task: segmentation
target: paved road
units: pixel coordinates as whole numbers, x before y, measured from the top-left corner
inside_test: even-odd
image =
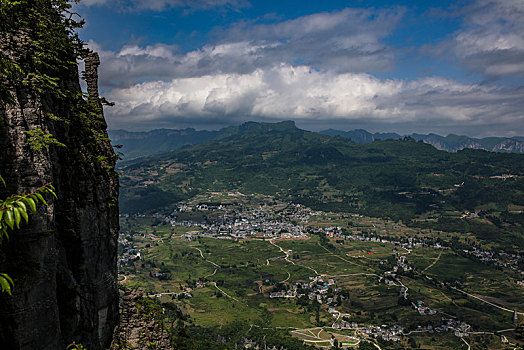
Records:
[[[470,345],[463,337],[459,338],[467,345],[468,349],[469,350],[471,349]]]

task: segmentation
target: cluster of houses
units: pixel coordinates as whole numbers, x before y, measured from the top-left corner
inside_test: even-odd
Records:
[[[320,304],[324,303],[328,305],[332,304],[335,300],[331,297],[326,297],[331,288],[335,283],[333,279],[328,279],[324,281],[321,276],[317,276],[313,277],[310,277],[311,282],[307,283],[303,283],[303,288],[308,291],[308,300],[316,300]],[[336,293],[341,291],[341,288],[335,288],[333,291]],[[337,310],[330,308],[329,312],[333,313]],[[343,299],[343,296],[338,296]]]
[[[229,239],[258,237],[277,238],[308,238],[307,231],[323,234],[332,238],[391,244],[409,250],[415,247],[431,247],[437,249],[447,249],[438,243],[419,237],[400,238],[382,237],[375,232],[365,233],[361,231],[350,231],[338,226],[312,228],[306,226],[312,216],[326,214],[322,212],[314,212],[303,206],[290,203],[278,205],[260,205],[256,207],[239,204],[216,205],[180,203],[175,211],[167,216],[159,214],[154,215],[172,225],[193,227],[200,226],[198,230],[187,232],[186,239],[193,240],[200,236]],[[335,329],[356,329],[362,336],[380,338],[389,341],[399,341],[402,335],[406,334],[400,325],[387,326],[360,326],[354,322],[350,323],[335,307],[337,299],[342,300],[341,289],[336,287],[333,279],[320,276],[311,276],[307,282],[285,283],[286,289],[270,292],[269,298],[298,298],[306,296],[308,299],[328,306],[328,311],[336,320],[331,327]],[[476,257],[483,262],[518,270],[518,263],[524,256],[502,252],[496,252],[471,248],[463,252]],[[452,319],[442,318],[442,325],[434,328],[431,324],[417,327],[417,332],[451,332],[458,337],[467,336],[471,331],[471,326],[466,323]],[[378,280],[389,285],[398,285],[402,287],[400,293],[407,300],[407,289],[396,276],[401,270],[405,272],[413,269],[407,262],[406,255],[396,252],[396,265],[392,267],[392,271],[388,271]],[[140,259],[140,251],[133,245],[128,233],[119,236],[119,243],[124,249],[118,260],[119,267],[126,266]],[[188,211],[218,211],[218,216],[214,213],[212,222],[177,221],[177,214]],[[428,307],[421,301],[411,303],[413,307],[420,315],[429,316],[437,314],[437,310]],[[180,293],[169,293],[177,296],[190,297],[191,288]],[[205,282],[196,282],[194,288],[202,288],[206,286]],[[524,281],[516,281],[519,285],[524,286]],[[256,344],[251,343],[252,348]]]
[[[403,333],[403,327],[398,325],[388,326],[387,325],[375,326],[369,325],[371,326],[365,326],[358,329],[363,335],[370,336],[377,338],[381,338],[387,341],[392,341],[399,342]]]
[[[382,338],[383,340],[399,342],[402,336],[410,334],[411,332],[406,333],[404,328],[399,325],[395,325],[389,326],[385,325],[377,326],[370,325],[360,326],[356,323],[342,319],[338,322],[335,322],[332,327],[335,329],[350,329],[357,330],[361,335],[369,337]],[[442,318],[442,325],[435,327],[430,324],[424,326],[420,325],[413,332],[426,332],[431,333],[452,332],[456,337],[467,337],[472,330],[469,324],[454,319]]]
[[[269,238],[280,238],[284,239],[291,238],[306,238],[307,236],[306,232],[303,226],[295,225],[291,223],[274,220],[268,220],[260,219],[253,221],[243,218],[233,218],[229,221],[222,224],[216,223],[199,225],[202,227],[204,235],[215,236],[227,235],[238,238],[248,238],[254,236],[261,236]]]
[[[420,315],[435,315],[437,312],[438,311],[429,307],[425,306],[423,302],[419,300],[416,303],[412,302],[412,306],[418,311]]]
[[[364,233],[360,230],[352,230],[350,233],[339,226],[334,226],[330,227],[321,227],[310,230],[314,233],[322,233],[329,237],[345,240],[353,240],[366,242],[383,243],[391,244],[408,250],[417,247],[428,247],[436,249],[445,249],[448,247],[443,247],[439,242],[435,242],[416,237],[406,237],[401,241],[393,239],[389,237],[384,237],[375,232]],[[362,217],[361,215],[357,215],[358,217]]]
[[[335,329],[350,329],[357,330],[361,335],[369,337],[382,338],[383,340],[399,342],[404,334],[405,335],[412,333],[410,332],[406,333],[403,327],[399,325],[395,325],[389,326],[385,325],[377,326],[370,325],[360,326],[354,322],[350,322],[344,319],[334,323],[332,327]],[[420,325],[412,332],[426,332],[430,333],[451,332],[458,337],[463,337],[468,336],[471,331],[471,326],[467,323],[452,319],[442,318],[442,325],[434,327],[430,324],[424,326]]]
[[[351,322],[351,323],[346,320],[342,320],[334,323],[332,327],[335,329],[348,329],[357,330],[358,332],[366,337],[370,337],[381,338],[384,340],[397,342],[401,340],[401,336],[403,335],[404,329],[402,326],[398,325],[387,326],[387,325],[376,326],[370,325],[360,326],[355,322]]]
[[[133,262],[141,259],[141,254],[138,248],[131,243],[127,238],[125,234],[120,234],[118,239],[118,243],[123,249],[123,253],[119,255],[118,262],[118,268],[122,267],[127,266],[133,263]]]
[[[412,267],[409,265],[408,264],[406,260],[406,255],[399,255],[397,259],[397,266],[393,267],[395,273],[396,271],[397,273],[398,269],[402,269],[404,271],[408,271],[412,270]]]
[[[283,209],[277,210],[274,206],[262,205],[256,208],[237,204],[219,205],[209,205],[205,204],[191,205],[184,203],[180,203],[175,211],[169,216],[162,218],[174,226],[200,226],[202,229],[194,234],[210,237],[228,236],[236,238],[249,238],[253,236],[259,236],[271,238],[306,238],[307,234],[304,226],[298,223],[307,223],[310,217],[311,213],[309,209],[298,204],[288,203]],[[180,213],[193,210],[204,211],[218,211],[222,214],[211,222],[196,222],[185,220],[181,221],[177,220],[177,213]]]
[[[436,249],[446,249],[439,243],[429,242],[421,238],[410,237],[406,238],[402,241],[397,241],[390,238],[381,237],[375,233],[370,233],[365,235],[360,231],[352,231],[352,233],[340,234],[334,234],[333,237],[352,240],[371,242],[392,244],[406,249],[411,249],[414,247],[430,247]]]
[[[270,294],[270,298],[293,298],[297,297],[297,291],[296,289],[291,289],[287,290],[283,290],[275,292],[271,292]],[[300,294],[298,297],[302,296],[304,294]]]
[[[191,298],[193,297],[191,293],[190,294],[191,289],[188,290],[190,291],[185,290],[181,292],[177,293],[178,292],[160,293],[148,296],[152,297],[160,298],[165,295],[169,295],[173,298],[180,298],[178,299],[185,298]]]
[[[311,300],[315,300],[321,304],[325,303],[329,305],[334,302],[334,298],[331,297],[327,298],[326,295],[328,292],[330,287],[334,285],[335,281],[332,279],[327,279],[326,281],[320,276],[309,276],[310,282],[296,282],[290,289],[271,292],[269,296],[271,298],[290,298],[301,297],[305,295]],[[341,289],[334,289],[335,292],[341,291]],[[303,293],[299,295],[299,291],[303,291]]]
[[[476,258],[485,263],[494,265],[515,270],[519,269],[518,263],[524,256],[517,253],[507,253],[503,251],[495,252],[493,251],[481,250],[475,247],[469,249],[464,249],[463,252]]]
[[[460,337],[464,337],[469,335],[472,330],[470,325],[464,322],[453,319],[442,318],[443,324],[440,326],[434,328],[434,332],[452,332],[455,336]]]

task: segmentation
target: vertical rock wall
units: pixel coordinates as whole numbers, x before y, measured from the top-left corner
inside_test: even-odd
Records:
[[[63,349],[72,342],[81,343],[90,350],[107,348],[110,344],[113,330],[118,321],[117,256],[118,214],[118,177],[113,168],[116,158],[108,139],[98,97],[96,68],[99,63],[98,55],[92,54],[86,60],[86,77],[89,83],[90,96],[73,105],[63,105],[50,95],[34,93],[30,88],[12,90],[13,104],[0,104],[0,172],[7,184],[7,188],[0,188],[0,199],[11,194],[30,191],[49,182],[55,186],[58,200],[49,199],[47,207],[39,203],[37,213],[30,215],[30,223],[11,233],[8,241],[4,240],[0,248],[0,272],[6,272],[14,279],[15,285],[12,296],[0,293],[0,349],[41,349],[52,350]],[[36,151],[29,146],[26,131],[38,129],[51,134],[66,147],[53,145]],[[80,92],[77,73],[60,81],[69,90]],[[85,110],[96,111],[91,115],[86,115]],[[53,115],[62,118],[58,121]]]

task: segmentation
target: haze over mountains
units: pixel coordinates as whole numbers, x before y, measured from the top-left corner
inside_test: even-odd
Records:
[[[129,160],[168,152],[186,146],[195,145],[234,133],[237,127],[229,127],[218,130],[196,130],[192,128],[180,129],[157,129],[145,132],[132,132],[124,130],[110,130],[109,135],[115,145],[122,145],[121,151],[123,160]],[[349,139],[358,144],[368,144],[377,140],[400,139],[407,137],[429,144],[440,150],[444,150],[448,152],[455,152],[467,148],[484,150],[494,152],[524,153],[524,137],[518,136],[510,138],[504,137],[473,138],[468,136],[451,134],[444,136],[432,133],[428,134],[417,134],[401,135],[397,133],[382,132],[372,133],[362,129],[358,129],[347,131],[332,129],[326,129],[317,133],[332,136],[341,136]]]
[[[198,131],[191,128],[177,130],[171,129],[158,129],[146,132],[131,132],[123,130],[114,130],[110,131],[110,137],[114,145],[119,144],[123,146],[121,150],[123,159],[131,159],[167,152],[184,146],[198,144],[215,138],[220,135],[223,131]]]

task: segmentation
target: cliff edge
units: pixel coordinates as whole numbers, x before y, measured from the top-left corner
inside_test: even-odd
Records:
[[[0,187],[0,199],[15,193],[29,192],[50,182],[55,187],[58,199],[48,198],[47,205],[39,204],[35,214],[31,214],[29,224],[11,232],[9,240],[4,240],[0,248],[0,271],[10,274],[14,281],[13,294],[0,293],[0,343],[2,349],[63,349],[72,342],[81,343],[90,350],[109,348],[114,328],[118,321],[117,253],[118,223],[118,176],[114,169],[116,158],[109,141],[97,86],[98,55],[83,50],[70,30],[64,1],[38,1],[2,2],[0,16],[0,171],[8,187]],[[89,86],[87,95],[81,92],[76,61],[81,51],[86,63],[85,77]]]

